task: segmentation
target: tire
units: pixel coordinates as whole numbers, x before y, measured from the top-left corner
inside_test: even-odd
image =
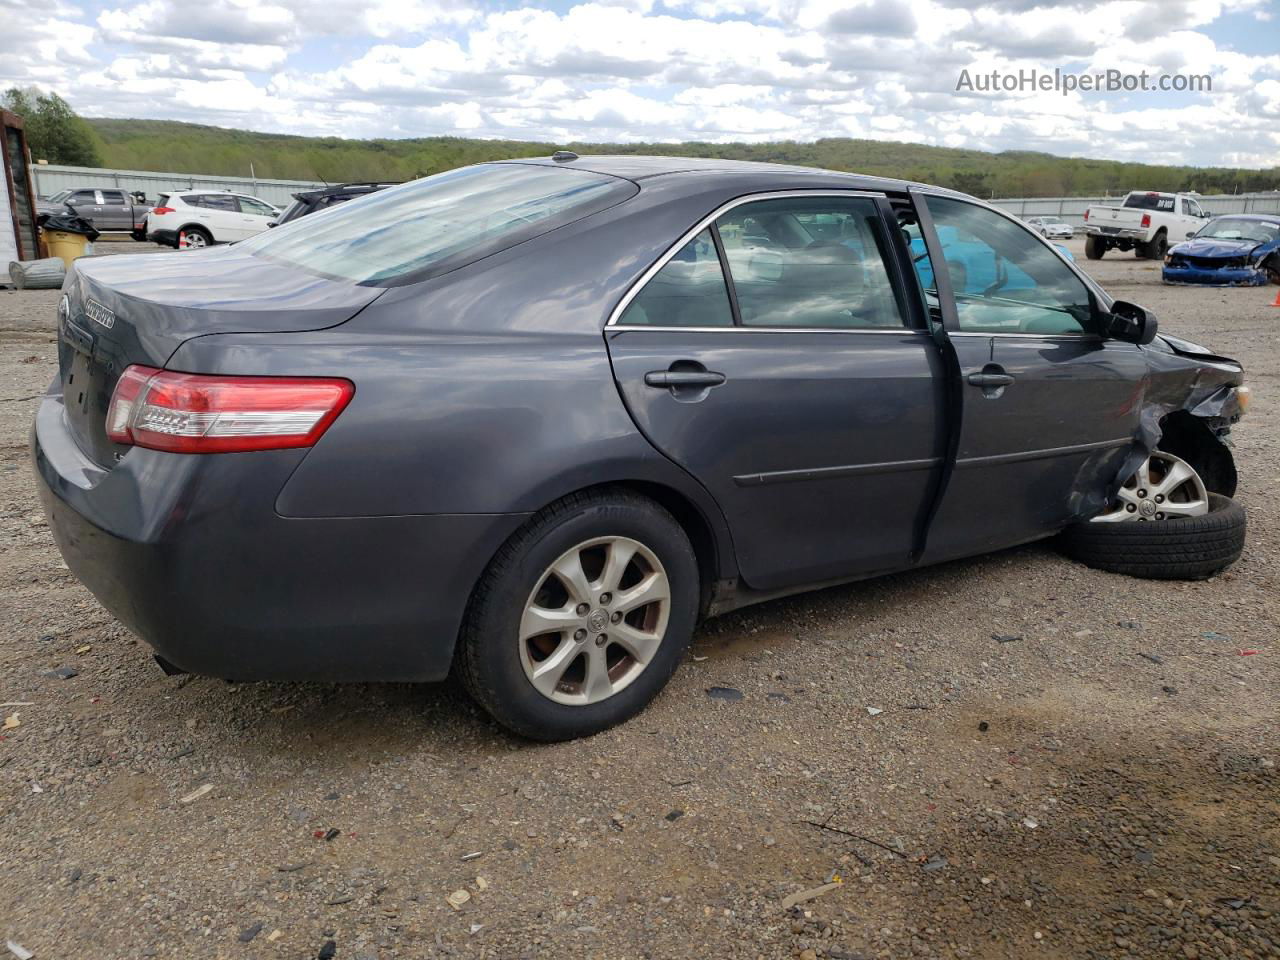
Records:
[[[1163,260],[1168,248],[1167,234],[1161,230],[1149,243],[1136,245],[1136,254],[1138,258],[1156,260]]]
[[[199,248],[212,246],[214,241],[210,233],[205,228],[198,226],[191,226],[179,231],[179,235],[185,232],[188,242],[188,248]],[[181,250],[181,240],[175,241],[175,247]]]
[[[687,650],[697,618],[700,596],[699,567],[688,537],[674,518],[656,502],[621,489],[571,495],[540,512],[502,547],[477,584],[467,610],[454,669],[471,696],[501,725],[520,736],[539,741],[562,741],[590,735],[626,721],[641,711],[664,688]],[[527,641],[520,635],[529,609],[538,606],[564,607],[564,614],[574,609],[574,597],[566,592],[565,602],[537,603],[547,586],[564,591],[565,582],[554,576],[550,568],[583,547],[603,538],[619,538],[647,550],[665,576],[669,592],[664,629],[654,630],[661,639],[645,664],[633,660],[628,668],[622,645],[596,643],[612,626],[593,623],[585,640],[575,641],[578,633],[546,634]],[[624,655],[619,666],[636,672],[620,689],[595,702],[564,703],[551,696],[589,696],[586,671],[591,670],[597,652],[600,657]],[[555,660],[568,665],[557,672],[567,678],[579,665],[584,673],[578,695],[555,679],[553,692],[545,693],[535,688],[530,669]],[[602,612],[610,616],[603,596],[592,592],[590,618]],[[542,651],[545,660],[532,661],[535,642],[554,647],[554,652]],[[590,586],[607,583],[607,572],[602,570]],[[579,560],[578,571],[587,567],[585,560]]]
[[[1060,546],[1069,557],[1094,568],[1146,579],[1177,580],[1203,580],[1221,571],[1238,559],[1244,547],[1247,525],[1246,512],[1240,504],[1228,497],[1209,493],[1209,513],[1199,516],[1144,522],[1122,523],[1078,523],[1068,528],[1059,537]]]
[[[1106,242],[1100,237],[1093,235],[1088,235],[1086,238],[1085,251],[1087,259],[1094,260],[1101,259],[1107,250]]]
[[[131,232],[132,239],[137,242],[146,242],[146,235],[145,230],[136,230],[136,229]]]

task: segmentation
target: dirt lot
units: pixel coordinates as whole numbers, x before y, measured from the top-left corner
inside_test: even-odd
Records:
[[[1280,604],[1280,310],[1267,306],[1277,289],[1164,289],[1156,265],[1117,254],[1089,266],[1114,293],[1156,309],[1165,328],[1244,360],[1257,397],[1235,435],[1243,501],[1250,513],[1250,546],[1232,571],[1205,583],[1147,583],[1084,569],[1040,545],[766,605],[707,623],[670,688],[635,722],[584,742],[537,747],[502,734],[452,687],[251,685],[161,674],[148,655],[65,571],[38,509],[25,446],[35,400],[55,372],[54,292],[0,293],[0,713],[21,725],[0,731],[0,934],[47,958],[317,958],[332,940],[340,958],[1027,957],[1280,957],[1280,650],[1275,637]],[[783,900],[837,875],[844,882],[794,908]],[[708,697],[715,686],[742,691],[737,702]],[[470,895],[456,910],[445,898],[461,889]]]

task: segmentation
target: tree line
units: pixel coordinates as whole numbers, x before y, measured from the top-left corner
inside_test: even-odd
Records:
[[[64,164],[185,173],[339,182],[367,180],[402,181],[486,160],[546,155],[560,148],[582,153],[659,154],[789,163],[939,184],[981,197],[1091,196],[1140,189],[1218,194],[1280,190],[1280,168],[1254,169],[1154,165],[1058,156],[1026,151],[989,152],[905,143],[835,138],[811,142],[733,143],[558,143],[442,137],[358,140],[261,133],[170,121],[126,119],[80,119],[56,93],[11,88],[0,100],[8,109],[26,116],[28,141],[34,158]]]

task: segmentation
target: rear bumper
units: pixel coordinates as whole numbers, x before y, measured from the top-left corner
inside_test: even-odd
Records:
[[[1213,286],[1259,286],[1267,284],[1270,280],[1265,270],[1255,267],[1225,267],[1217,269],[1206,269],[1202,267],[1170,265],[1164,265],[1162,272],[1162,278],[1165,283],[1172,284],[1206,285]]]
[[[178,244],[177,232],[175,230],[159,229],[147,231],[147,239],[153,242],[177,248]]]
[[[1091,225],[1086,227],[1086,233],[1091,236],[1096,236],[1112,240],[1126,240],[1137,243],[1147,243],[1147,231],[1143,229],[1129,228],[1096,227]]]
[[[339,518],[285,518],[274,512],[275,497],[307,451],[185,456],[133,449],[108,473],[84,457],[66,425],[60,396],[42,400],[30,440],[41,499],[58,548],[71,571],[109,610],[168,661],[189,672],[238,680],[427,681],[445,677],[470,591],[492,555],[527,515],[447,515]]]

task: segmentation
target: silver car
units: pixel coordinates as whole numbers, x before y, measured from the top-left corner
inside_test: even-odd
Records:
[[[1029,218],[1025,221],[1032,229],[1049,239],[1072,238],[1074,234],[1072,226],[1056,216],[1039,216]]]

